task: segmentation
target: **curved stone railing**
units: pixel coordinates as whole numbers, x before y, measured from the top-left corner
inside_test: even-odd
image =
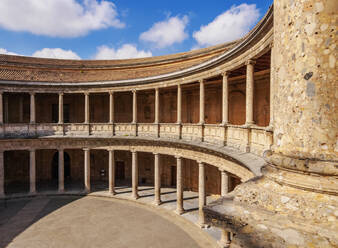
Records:
[[[249,152],[261,156],[265,150],[269,150],[272,144],[273,133],[265,128],[254,126],[249,127],[245,126],[226,125],[208,124],[204,125],[196,124],[164,124],[142,123],[138,124],[122,123],[113,124],[101,123],[93,123],[89,124],[77,123],[69,124],[3,124],[0,134],[3,138],[22,138],[57,137],[124,137],[142,137],[155,139],[160,138],[175,140],[182,140],[188,142],[198,143],[202,142],[219,146],[226,146],[235,148],[243,152]]]

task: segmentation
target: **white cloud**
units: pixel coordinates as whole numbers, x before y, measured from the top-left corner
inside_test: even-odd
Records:
[[[131,44],[124,44],[124,45],[117,49],[111,48],[107,46],[102,46],[98,47],[97,52],[97,53],[94,58],[97,59],[101,59],[105,60],[112,59],[121,59],[136,58],[151,57],[152,55],[151,51],[137,50],[136,46],[135,46]]]
[[[64,59],[73,59],[80,60],[81,58],[74,52],[70,50],[66,50],[59,48],[44,48],[41,50],[39,50],[33,53],[33,57],[47,58]]]
[[[10,52],[3,48],[0,48],[0,54],[13,55],[18,55],[18,54],[11,52]]]
[[[171,45],[175,43],[179,43],[185,40],[189,36],[185,30],[187,24],[188,24],[189,20],[188,16],[184,16],[181,18],[177,16],[176,17],[172,17],[164,21],[158,22],[153,25],[148,31],[144,32],[139,36],[140,40],[150,42],[155,44],[157,48],[163,48]]]
[[[78,2],[75,0],[0,0],[0,27],[14,31],[26,31],[35,34],[56,37],[76,37],[85,35],[91,31],[111,27],[122,28],[126,25],[118,19],[116,7],[113,3],[106,0],[85,0]]]
[[[257,9],[255,4],[247,5],[249,4],[242,4],[238,6],[232,6],[231,8],[215,18],[213,21],[205,26],[201,26],[199,31],[194,32],[193,36],[197,42],[199,47],[214,45],[235,40],[244,36],[252,27],[257,21],[259,17],[259,10]]]

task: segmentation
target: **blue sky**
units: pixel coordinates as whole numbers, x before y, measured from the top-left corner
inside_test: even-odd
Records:
[[[158,0],[40,0],[0,0],[0,53],[16,54],[30,56],[84,59],[117,59],[139,57],[155,56],[187,51],[198,48],[219,44],[239,38],[249,31],[262,17],[272,3],[272,0],[247,0],[243,1],[233,0],[214,0],[210,1],[174,0],[166,1]]]

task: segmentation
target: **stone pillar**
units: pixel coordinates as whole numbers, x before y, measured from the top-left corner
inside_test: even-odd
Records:
[[[58,122],[59,124],[63,124],[64,123],[63,114],[63,95],[64,95],[63,93],[59,93],[59,103]]]
[[[30,93],[30,123],[33,124],[36,122],[35,104],[35,93]]]
[[[133,118],[132,123],[135,124],[137,123],[137,91],[135,90],[132,91],[133,95]]]
[[[274,68],[274,56],[275,58],[274,51],[274,47],[272,42],[270,46],[271,48],[270,66],[270,117],[268,129],[273,130],[274,110]]]
[[[204,81],[203,79],[199,81],[200,85],[200,117],[199,115],[200,119],[199,124],[204,124],[205,122],[205,88]]]
[[[181,84],[178,84],[177,93],[177,123],[180,124],[182,123],[182,93]]]
[[[109,123],[112,124],[114,123],[114,92],[109,92]]]
[[[177,204],[176,213],[180,215],[184,213],[183,200],[183,184],[182,167],[182,158],[180,157],[176,157],[177,165],[177,200]]]
[[[85,192],[89,193],[91,190],[90,173],[90,150],[89,148],[85,148],[84,151],[84,176]]]
[[[157,124],[160,122],[159,116],[160,104],[160,99],[159,88],[156,88],[155,91],[155,118],[154,123]]]
[[[136,200],[137,199],[139,198],[138,191],[138,160],[137,153],[136,151],[132,151],[132,198]]]
[[[229,191],[229,177],[227,172],[223,170],[221,170],[221,196],[225,196]]]
[[[222,84],[222,125],[224,125],[228,124],[228,74],[229,76],[228,72],[224,72],[222,75],[223,79]]]
[[[30,194],[35,194],[36,192],[36,151],[34,150],[30,150]]]
[[[109,192],[110,194],[115,195],[115,165],[114,150],[108,150],[109,154]]]
[[[156,205],[160,205],[161,203],[161,177],[160,173],[161,169],[160,162],[160,156],[158,153],[154,153],[154,181],[155,195],[154,204]]]
[[[254,87],[254,67],[255,61],[251,60],[248,60],[246,63],[247,68],[246,81],[246,125],[250,126],[250,125],[254,124],[253,115],[253,107]]]
[[[221,238],[219,242],[218,242],[220,247],[225,248],[229,247],[230,245],[230,239],[231,233],[223,229],[221,231]]]
[[[89,92],[85,92],[84,95],[85,93],[85,119],[84,123],[89,124],[90,120],[90,105]]]
[[[4,185],[5,178],[4,171],[4,151],[0,151],[0,198],[5,196]]]
[[[0,124],[3,124],[4,122],[4,118],[3,103],[3,92],[0,92]]]
[[[58,152],[58,191],[60,192],[64,192],[64,151],[63,149],[59,149]]]
[[[205,166],[203,162],[198,162],[199,168],[199,225],[202,227],[206,227],[205,216],[203,210],[203,208],[206,204],[205,184]]]
[[[308,174],[303,180],[294,180],[291,174],[289,179],[284,176],[279,179],[301,188],[308,188],[318,190],[322,192],[337,192],[338,184],[335,178],[338,174],[337,161],[337,125],[338,121],[337,108],[337,69],[334,38],[328,38],[333,35],[333,31],[336,27],[333,21],[336,17],[337,1],[333,0],[321,1],[298,1],[276,0],[274,6],[274,29],[273,54],[274,104],[279,107],[273,108],[274,114],[274,134],[272,150],[272,156],[267,159],[276,167],[302,173]],[[278,178],[277,172],[275,178]]]

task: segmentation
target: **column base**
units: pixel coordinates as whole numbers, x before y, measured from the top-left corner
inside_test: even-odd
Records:
[[[116,193],[113,189],[113,191],[109,191],[109,194],[112,195],[116,195]]]
[[[198,225],[201,229],[205,229],[210,228],[210,225],[205,223],[198,223]]]
[[[182,209],[176,209],[175,212],[176,214],[181,215],[185,213],[185,211],[182,207]]]
[[[132,194],[131,197],[132,199],[137,200],[139,197],[139,195],[137,194]]]
[[[217,241],[217,243],[218,244],[220,248],[226,248],[230,247],[230,242],[225,242],[221,240]]]
[[[66,191],[64,189],[60,189],[59,188],[58,193],[64,193]]]
[[[161,205],[163,203],[160,201],[154,201],[153,204],[157,206]]]

